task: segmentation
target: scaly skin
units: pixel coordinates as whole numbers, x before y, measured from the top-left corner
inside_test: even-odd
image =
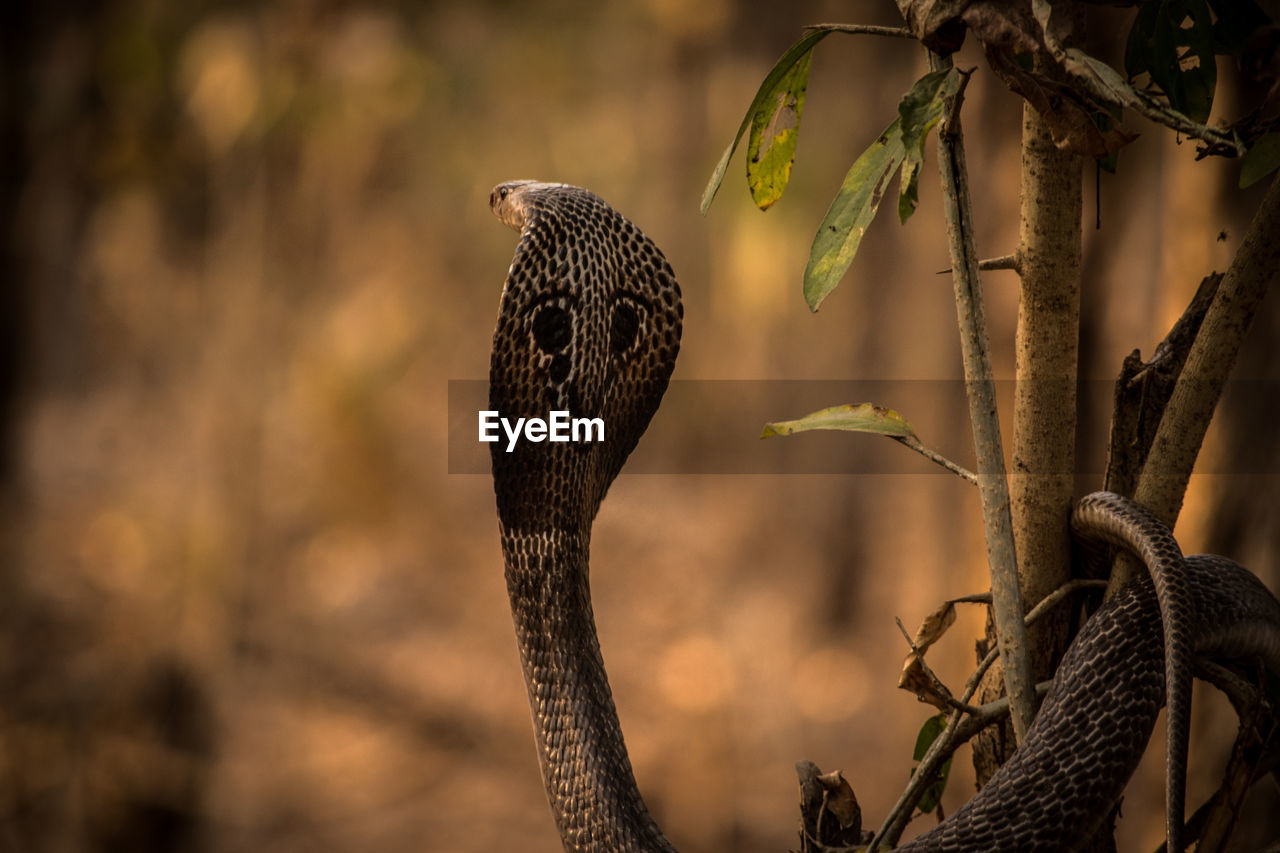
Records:
[[[674,850],[649,814],[635,782],[603,665],[591,607],[588,563],[592,522],[607,490],[659,406],[678,354],[683,313],[679,287],[663,254],[641,231],[586,189],[520,180],[496,186],[489,201],[497,217],[522,234],[503,289],[492,353],[490,404],[503,418],[543,417],[556,408],[605,420],[605,442],[589,444],[521,442],[509,453],[504,442],[490,445],[507,583],[545,788],[566,851],[625,853]],[[1098,610],[1072,643],[1024,743],[980,792],[946,822],[900,849],[920,851],[1057,851],[1073,849],[1091,836],[1121,793],[1140,758],[1170,682],[1169,810],[1171,839],[1180,833],[1192,653],[1260,657],[1280,673],[1280,605],[1251,574],[1223,557],[1183,558],[1167,529],[1127,499],[1099,492],[1083,499],[1072,521],[1076,535],[1133,549],[1151,568],[1156,580],[1143,576]],[[1161,633],[1170,636],[1167,658]]]

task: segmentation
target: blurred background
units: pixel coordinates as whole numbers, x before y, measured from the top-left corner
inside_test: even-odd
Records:
[[[752,207],[739,153],[708,216],[697,213],[702,187],[767,70],[808,22],[900,23],[890,2],[449,3],[286,1],[277,3],[120,1],[23,4],[2,33],[4,286],[0,308],[0,851],[552,851],[561,849],[542,793],[504,586],[490,477],[451,469],[450,419],[474,424],[474,409],[449,408],[451,381],[485,379],[497,298],[517,238],[487,211],[487,191],[500,180],[530,177],[589,186],[642,227],[666,252],[684,289],[687,322],[676,380],[770,380],[871,380],[926,441],[971,456],[964,397],[918,389],[955,386],[961,371],[932,153],[922,176],[920,209],[904,228],[883,212],[840,289],[812,316],[799,290],[811,237],[847,167],[886,125],[925,61],[910,43],[833,35],[817,49],[790,191],[767,215]],[[595,524],[592,582],[602,643],[638,780],[658,820],[681,851],[777,851],[796,846],[796,759],[845,770],[874,827],[906,783],[915,733],[931,710],[894,686],[906,648],[893,617],[912,628],[941,600],[987,588],[977,493],[890,443],[852,435],[754,442],[763,418],[789,418],[835,402],[800,382],[775,412],[735,407],[733,394],[687,395],[657,417],[648,473],[621,476]],[[1132,118],[1140,139],[1121,153],[1119,176],[1086,174],[1084,375],[1079,492],[1100,487],[1112,379],[1129,350],[1151,352],[1208,271],[1225,269],[1264,187],[1238,191],[1236,164],[1194,161],[1194,146]],[[1217,419],[1177,530],[1186,551],[1216,550],[1246,562],[1276,588],[1280,297],[1270,294],[1235,375],[1252,381]],[[1007,254],[1017,241],[1019,101],[999,87],[969,44],[957,64],[978,67],[964,111],[980,251]],[[1215,789],[1236,727],[1224,701],[1198,693],[1190,803]],[[1120,849],[1152,850],[1161,838],[1162,750],[1157,744],[1126,796]],[[1011,378],[1017,290],[1012,274],[985,276],[997,376]],[[953,686],[968,674],[983,613],[969,610],[929,660]],[[1238,838],[1243,851],[1280,836],[1280,797],[1265,789],[1252,796]],[[1214,116],[1236,117],[1250,92],[1224,62]],[[721,474],[694,466],[720,435],[746,444]],[[808,447],[841,472],[755,460]],[[943,804],[949,814],[973,792],[964,750]],[[1099,34],[1127,31],[1124,12],[1094,11]]]

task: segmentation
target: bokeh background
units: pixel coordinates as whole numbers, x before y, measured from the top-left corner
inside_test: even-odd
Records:
[[[928,159],[918,214],[903,228],[885,211],[839,290],[811,316],[799,288],[811,237],[849,163],[892,119],[898,98],[926,66],[918,48],[904,42],[832,35],[816,53],[791,189],[766,215],[751,206],[739,154],[708,217],[697,213],[702,187],[766,71],[807,22],[898,23],[892,3],[643,0],[635,3],[160,2],[30,3],[11,10],[3,38],[3,443],[0,584],[0,851],[558,851],[541,788],[503,582],[488,475],[450,472],[450,421],[475,417],[449,408],[450,380],[483,380],[498,294],[516,239],[486,209],[492,184],[525,176],[589,186],[640,225],[667,253],[684,288],[687,322],[677,380],[875,380],[930,444],[968,446],[967,412],[954,395],[917,392],[961,377],[935,174]],[[637,776],[655,815],[682,851],[777,851],[796,846],[796,759],[845,770],[875,826],[906,782],[915,732],[930,710],[894,687],[905,648],[893,617],[913,628],[940,600],[986,588],[979,504],[971,487],[872,437],[797,437],[837,466],[878,472],[819,475],[728,458],[724,473],[689,473],[717,440],[758,435],[760,415],[727,394],[662,411],[652,473],[621,476],[595,524],[592,585],[604,651]],[[1261,191],[1237,191],[1235,164],[1194,161],[1194,146],[1133,118],[1141,137],[1121,155],[1119,176],[1086,174],[1084,375],[1099,392],[1084,394],[1079,491],[1100,486],[1111,379],[1130,349],[1152,350],[1208,271],[1226,268]],[[1252,381],[1216,422],[1178,530],[1186,550],[1230,553],[1276,585],[1279,296],[1270,294],[1235,375]],[[996,83],[970,45],[958,64],[979,66],[964,110],[980,248],[989,257],[1011,251],[1017,235],[1019,102]],[[1198,695],[1192,804],[1214,789],[1236,727],[1224,703],[1206,690]],[[1152,850],[1160,838],[1162,750],[1156,746],[1125,800],[1120,849]],[[997,375],[1011,378],[1017,283],[1005,272],[984,279]],[[968,611],[930,661],[954,685],[967,674],[983,614]],[[1274,790],[1250,799],[1239,850],[1280,837]],[[1252,93],[1225,62],[1215,116],[1234,117]],[[766,417],[791,417],[837,401],[796,392]],[[973,791],[964,751],[943,804],[949,814]],[[1127,29],[1124,12],[1092,10],[1104,36]],[[785,453],[779,440],[747,444],[743,453]]]

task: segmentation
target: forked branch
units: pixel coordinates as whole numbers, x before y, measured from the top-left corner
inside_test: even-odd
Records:
[[[986,673],[999,656],[999,649],[991,649],[970,675],[948,718],[947,724],[921,760],[916,772],[880,827],[870,849],[881,843],[895,844],[909,821],[921,796],[936,777],[940,767],[954,751],[984,728],[1002,718],[1008,711],[1008,697],[974,709],[978,714],[969,717],[959,708],[969,703]],[[1104,587],[1105,581],[1076,579],[1068,582],[1041,600],[1025,617],[1024,626],[1031,626],[1065,599],[1080,589]],[[1043,693],[1042,685],[1035,685],[1036,694]],[[981,600],[976,598],[955,600]]]

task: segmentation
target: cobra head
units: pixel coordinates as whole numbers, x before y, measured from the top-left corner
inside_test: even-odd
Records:
[[[602,420],[604,441],[534,442],[522,437],[509,452],[506,439],[490,444],[500,517],[506,529],[576,529],[593,518],[605,493],[649,423],[668,384],[679,347],[683,311],[678,284],[663,254],[639,229],[589,191],[568,185],[514,180],[494,187],[489,204],[499,219],[521,233],[501,297],[490,366],[490,407],[513,425],[518,417],[548,419],[553,411],[567,412],[569,420]]]

